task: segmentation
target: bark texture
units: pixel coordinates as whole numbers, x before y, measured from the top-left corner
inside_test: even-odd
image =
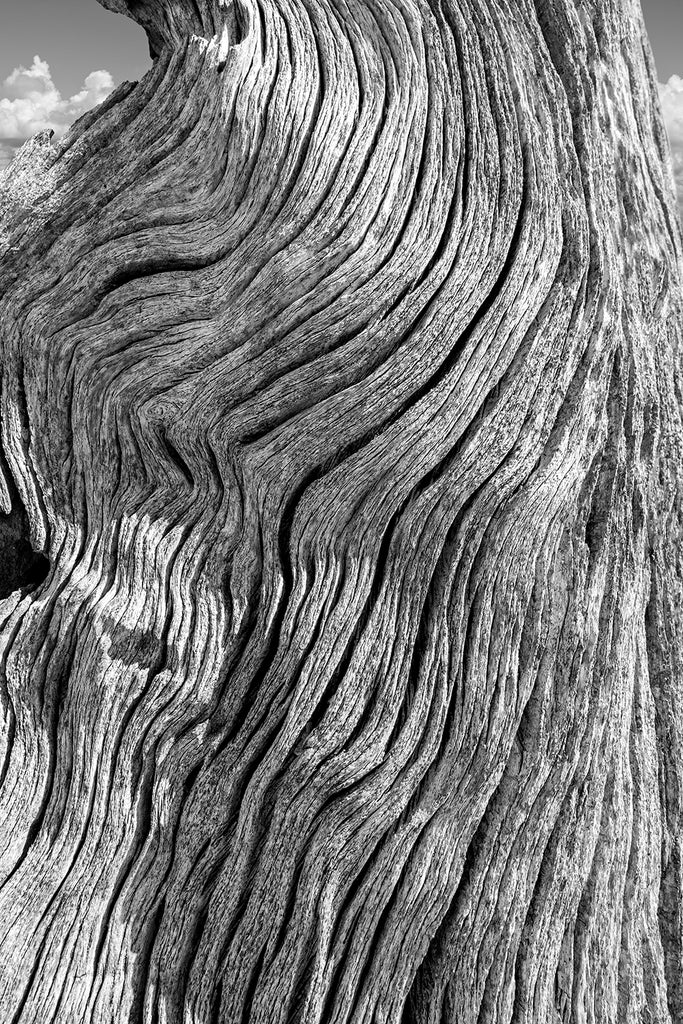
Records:
[[[9,1024],[674,1024],[683,1022],[683,567],[681,541],[683,256],[671,164],[638,0],[102,0],[146,28],[155,65],[140,83],[123,85],[56,145],[44,134],[29,143],[2,182],[0,521],[0,1020]]]

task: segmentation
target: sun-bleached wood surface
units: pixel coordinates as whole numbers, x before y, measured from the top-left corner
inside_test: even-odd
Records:
[[[25,147],[0,184],[0,505],[0,1021],[20,1024],[682,1024],[683,604],[681,536],[683,249],[652,61],[637,0],[105,0],[146,28],[155,65],[139,84],[125,83],[57,143],[43,133]]]

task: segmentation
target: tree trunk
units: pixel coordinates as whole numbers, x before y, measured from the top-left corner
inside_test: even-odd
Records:
[[[7,1024],[677,1024],[683,1022],[683,693],[682,422],[683,248],[653,66],[638,0],[101,0],[144,25],[155,64],[139,84],[125,83],[56,144],[44,133],[26,146],[2,183],[0,635],[0,1019]]]

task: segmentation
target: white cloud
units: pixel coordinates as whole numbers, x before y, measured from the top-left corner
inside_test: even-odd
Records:
[[[673,146],[683,146],[683,78],[677,75],[673,75],[666,84],[658,84],[664,117]]]
[[[666,84],[658,84],[664,117],[671,144],[674,168],[674,173],[677,187],[680,213],[683,221],[683,78],[677,75],[673,75]]]
[[[36,55],[30,68],[16,67],[5,80],[0,90],[0,168],[14,148],[41,130],[52,129],[57,137],[61,136],[78,117],[104,100],[114,87],[114,82],[110,72],[103,70],[95,71],[88,75],[80,92],[64,100],[52,80],[49,65]]]

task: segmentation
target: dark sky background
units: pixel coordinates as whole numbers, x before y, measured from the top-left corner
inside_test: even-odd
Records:
[[[683,76],[683,0],[640,0],[656,63],[659,80],[665,83],[674,73]]]
[[[63,96],[69,96],[79,89],[86,75],[93,70],[105,69],[111,72],[115,82],[138,79],[149,66],[146,39],[141,28],[128,19],[107,11],[95,0],[0,0],[0,81],[4,79],[19,63],[28,66],[36,53],[50,64],[53,79]],[[673,74],[683,75],[683,0],[641,0],[660,79],[664,83]]]

